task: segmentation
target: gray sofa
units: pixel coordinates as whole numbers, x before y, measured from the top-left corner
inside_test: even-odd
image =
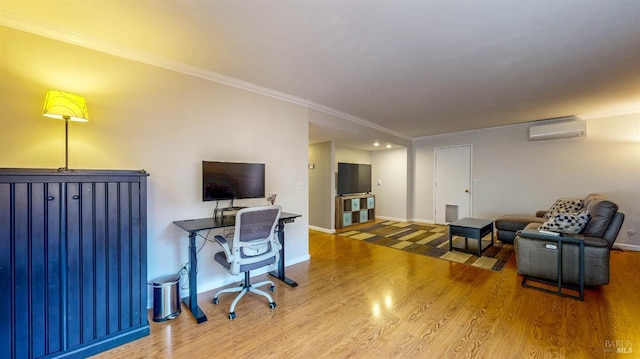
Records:
[[[506,243],[513,244],[517,234],[517,232],[523,229],[531,223],[543,224],[546,220],[543,216],[546,212],[546,210],[542,211],[538,211],[535,216],[529,215],[506,215],[499,218],[495,221],[495,226],[497,234],[497,240]]]
[[[584,207],[589,213],[591,217],[581,233],[563,235],[584,241],[584,260],[585,264],[584,285],[591,286],[605,285],[609,283],[609,262],[610,250],[615,241],[624,220],[624,214],[619,212],[616,204],[597,194],[591,194],[584,199]],[[557,281],[558,272],[557,249],[552,245],[557,243],[554,239],[558,237],[546,235],[537,230],[546,219],[539,217],[535,217],[536,219],[518,230],[517,228],[526,218],[520,218],[508,224],[503,218],[502,226],[510,231],[516,230],[514,241],[517,265],[519,274],[529,277],[552,281]],[[565,283],[578,283],[578,245],[568,243],[563,246],[562,256],[563,264],[562,278]]]

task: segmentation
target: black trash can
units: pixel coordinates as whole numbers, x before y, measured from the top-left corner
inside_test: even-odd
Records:
[[[180,274],[172,274],[155,279],[152,283],[153,289],[153,321],[160,322],[170,320],[175,318],[180,314],[181,310],[179,286]]]

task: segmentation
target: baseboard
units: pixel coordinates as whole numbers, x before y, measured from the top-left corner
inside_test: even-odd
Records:
[[[334,229],[327,229],[322,227],[318,227],[309,225],[309,229],[325,233],[332,234],[336,233],[336,230]]]
[[[614,243],[613,248],[630,251],[640,251],[640,246],[636,245],[619,243]]]
[[[426,224],[435,224],[434,220],[430,220],[415,218],[410,219],[411,222],[414,222]]]
[[[308,254],[301,256],[287,260],[286,263],[286,267],[310,260],[310,255]]]
[[[376,216],[376,220],[382,220],[400,222],[407,222],[409,221],[405,218],[398,218],[382,216]]]
[[[98,341],[64,353],[56,355],[56,358],[85,358],[108,350],[125,344],[144,337],[150,335],[150,327],[148,321],[139,327],[131,329],[125,332],[98,340]]]
[[[236,283],[242,280],[242,276],[225,275],[223,278],[208,282],[198,280],[198,294],[205,292],[231,284]],[[285,268],[302,262],[310,260],[310,255],[306,254],[295,258],[287,259]],[[251,277],[253,277],[267,273],[273,270],[277,270],[277,265],[272,267],[265,267],[251,271]],[[188,289],[181,289],[180,294],[182,298],[189,296]],[[285,283],[275,280],[276,284],[281,283]],[[285,274],[286,276],[286,269]]]

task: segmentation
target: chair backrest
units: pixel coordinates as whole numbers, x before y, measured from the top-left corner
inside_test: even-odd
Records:
[[[244,208],[238,211],[236,215],[235,230],[232,244],[230,249],[235,259],[231,265],[230,271],[234,274],[248,271],[275,263],[279,262],[279,250],[280,244],[275,233],[275,229],[281,212],[281,207],[276,205]]]

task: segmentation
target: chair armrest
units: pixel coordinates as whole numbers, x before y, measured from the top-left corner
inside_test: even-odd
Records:
[[[279,234],[277,230],[277,228],[272,235],[273,235],[274,241],[276,243],[276,247],[279,252],[282,248],[282,244],[280,242]]]
[[[231,263],[233,261],[234,257],[231,251],[227,241],[224,237],[220,235],[216,235],[214,238],[217,243],[221,246],[224,252],[226,257],[227,263]]]

